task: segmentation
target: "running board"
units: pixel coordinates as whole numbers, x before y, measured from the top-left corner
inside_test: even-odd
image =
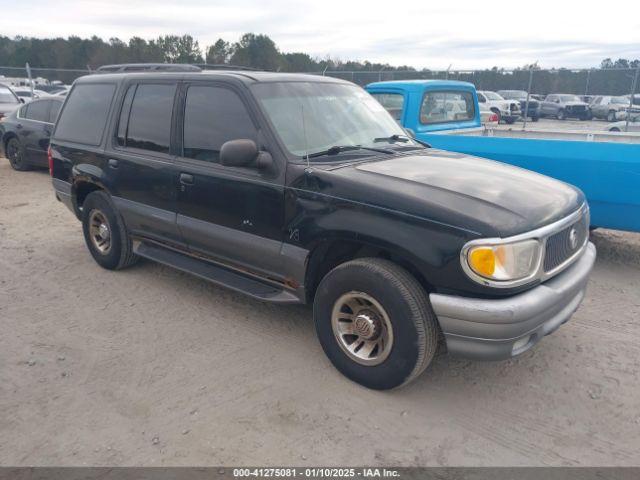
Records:
[[[247,295],[260,300],[278,303],[301,303],[297,296],[290,292],[233,271],[187,255],[147,243],[134,241],[133,250],[137,255],[191,274],[216,284]]]

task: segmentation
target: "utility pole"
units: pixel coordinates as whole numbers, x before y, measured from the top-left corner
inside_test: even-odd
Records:
[[[531,90],[532,86],[533,70],[534,65],[530,65],[529,70],[529,77],[525,107],[524,116],[523,126],[523,130],[527,129],[526,128],[528,118],[528,114],[530,98]]]
[[[30,67],[28,62],[27,62],[25,68],[26,66],[26,71],[28,76],[31,94],[31,100],[35,99],[34,98],[34,89],[32,76]]]
[[[639,74],[640,74],[640,64],[638,64],[636,68],[635,73],[632,84],[632,88],[630,97],[629,108],[626,118],[626,122],[625,131],[628,132],[629,125],[631,114],[633,107],[634,94],[635,94],[637,86]]]

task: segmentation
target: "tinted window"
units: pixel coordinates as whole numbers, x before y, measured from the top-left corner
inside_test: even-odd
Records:
[[[392,93],[372,93],[372,96],[378,100],[382,105],[392,116],[395,120],[400,121],[402,115],[404,104],[404,95],[400,94]]]
[[[139,84],[132,102],[126,136],[126,146],[163,153],[169,153],[171,126],[171,119],[176,85]]]
[[[121,146],[125,146],[126,142],[127,124],[131,107],[131,105],[137,86],[133,85],[129,87],[124,99],[119,119],[117,133],[117,143]]]
[[[62,106],[62,102],[56,101],[51,101],[51,108],[49,114],[49,123],[55,123],[61,107]]]
[[[27,119],[43,122],[49,122],[49,117],[50,101],[35,101],[31,102],[27,115]]]
[[[470,92],[458,92],[436,91],[425,94],[420,111],[420,119],[421,123],[426,124],[453,122],[472,120],[475,116],[475,107],[473,97]]]
[[[185,108],[183,156],[194,159],[212,162],[218,162],[220,149],[223,143],[230,140],[239,139],[257,139],[257,132],[244,105],[239,97],[231,90],[219,87],[199,86],[193,86],[188,89]]]
[[[115,90],[115,85],[109,84],[82,84],[75,86],[70,94],[55,131],[55,138],[90,145],[100,145],[103,131],[105,127],[110,106]]]

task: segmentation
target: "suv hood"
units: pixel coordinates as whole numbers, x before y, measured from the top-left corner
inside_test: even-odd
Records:
[[[504,237],[526,232],[561,219],[579,208],[584,202],[584,195],[577,189],[567,184],[533,172],[498,162],[451,152],[430,149],[418,154],[405,155],[336,169],[332,173],[347,177],[350,184],[346,186],[349,194],[341,192],[341,196],[414,215],[455,227],[469,230],[482,236],[497,236]]]

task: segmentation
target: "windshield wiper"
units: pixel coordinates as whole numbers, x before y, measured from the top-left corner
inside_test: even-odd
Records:
[[[366,150],[375,152],[380,153],[391,154],[395,152],[380,148],[366,147],[359,145],[337,145],[331,147],[326,150],[313,153],[308,155],[308,158],[313,158],[323,156],[330,156],[339,154],[345,152],[359,150]],[[307,157],[305,155],[303,158]]]
[[[410,138],[408,136],[404,135],[396,134],[394,134],[388,137],[379,137],[374,139],[374,142],[386,142],[391,143],[396,142],[400,142],[404,143],[409,142]]]
[[[373,142],[382,142],[386,141],[390,143],[395,142],[407,143],[411,140],[412,141],[427,148],[431,148],[431,145],[428,143],[420,140],[414,137],[405,136],[405,135],[394,134],[389,137],[383,137],[375,138]]]

